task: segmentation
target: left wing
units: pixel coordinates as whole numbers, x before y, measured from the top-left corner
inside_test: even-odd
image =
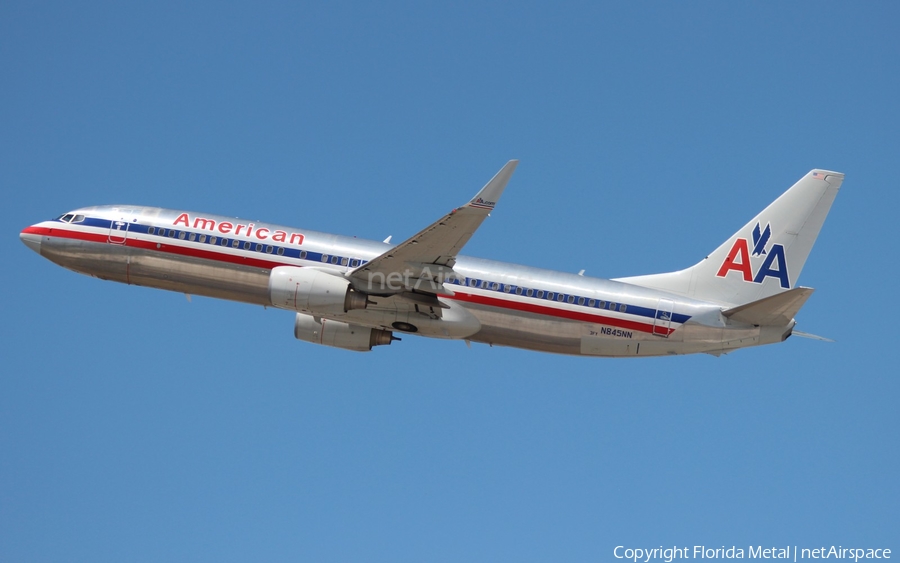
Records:
[[[453,294],[442,287],[443,280],[454,274],[452,269],[456,261],[456,256],[495,206],[517,165],[518,160],[510,160],[467,204],[454,210],[407,240],[349,273],[348,277],[354,289],[368,294],[387,295],[415,291],[433,294]]]

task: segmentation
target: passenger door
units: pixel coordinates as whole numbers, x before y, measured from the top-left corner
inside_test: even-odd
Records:
[[[117,216],[118,218],[111,221],[108,237],[108,242],[112,244],[123,245],[126,243],[129,226],[129,213],[124,210],[120,210]]]

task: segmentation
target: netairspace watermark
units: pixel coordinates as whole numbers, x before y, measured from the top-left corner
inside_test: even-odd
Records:
[[[613,550],[614,558],[647,563],[657,560],[669,563],[681,559],[766,559],[794,561],[805,560],[830,559],[858,561],[862,560],[891,559],[891,549],[881,548],[854,548],[839,546],[800,547],[787,545],[783,547],[758,545],[745,548],[734,546],[729,547],[681,546],[649,548],[635,548],[617,545]]]

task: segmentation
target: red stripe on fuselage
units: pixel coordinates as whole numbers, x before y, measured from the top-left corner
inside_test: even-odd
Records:
[[[30,226],[23,230],[22,233],[61,238],[107,243],[108,241],[108,235],[104,235],[79,231],[74,231],[65,229]]]
[[[584,322],[594,323],[653,334],[653,324],[551,307],[481,295],[463,293],[454,289],[454,295],[450,299],[495,307]],[[132,238],[126,238],[124,245],[130,247],[241,265],[270,269],[289,264],[239,255],[235,255],[203,249],[198,249]],[[30,226],[21,232],[28,234],[64,238],[122,246],[120,243],[110,243],[108,235],[56,228]],[[668,328],[666,334],[671,334],[676,329]]]
[[[501,299],[489,296],[461,293],[456,290],[454,295],[450,299],[508,309],[568,319],[583,322],[602,324],[642,332],[653,333],[653,324],[629,320],[564,309],[560,309],[528,303]],[[675,330],[669,327],[666,334],[671,334]]]

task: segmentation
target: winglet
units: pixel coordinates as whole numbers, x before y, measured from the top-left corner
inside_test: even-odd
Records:
[[[476,195],[465,207],[487,210],[488,212],[492,210],[501,196],[519,161],[514,159],[509,161]]]

